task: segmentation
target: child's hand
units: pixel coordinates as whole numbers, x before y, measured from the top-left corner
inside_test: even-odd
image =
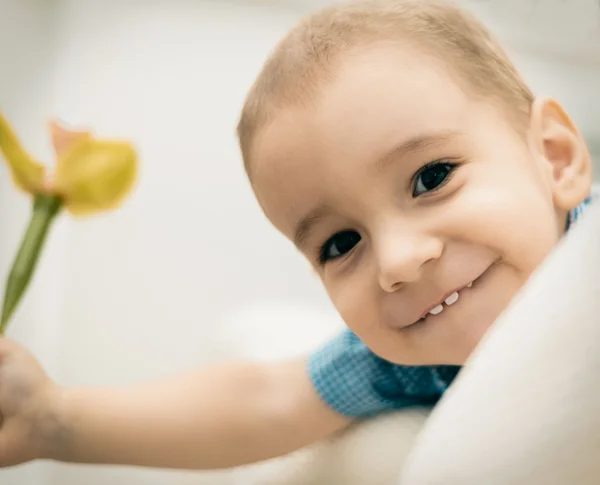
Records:
[[[49,432],[53,425],[53,414],[59,401],[60,388],[52,382],[32,355],[16,343],[4,338],[0,339],[0,467],[11,466],[41,458],[45,455]]]

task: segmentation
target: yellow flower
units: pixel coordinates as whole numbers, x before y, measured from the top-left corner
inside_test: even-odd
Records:
[[[135,149],[127,142],[95,139],[88,131],[68,131],[55,122],[50,123],[51,138],[57,160],[54,173],[49,175],[45,167],[29,155],[21,145],[10,125],[0,112],[0,149],[9,166],[12,178],[17,187],[33,196],[33,213],[7,280],[0,319],[0,337],[4,333],[10,319],[27,289],[34,272],[50,227],[54,219],[63,208],[75,215],[88,215],[113,209],[119,206],[133,187],[138,172],[138,161]]]
[[[55,122],[50,123],[51,136],[57,159],[55,171],[50,178],[44,166],[30,156],[22,147],[9,124],[0,113],[0,148],[9,166],[13,180],[19,188],[33,195],[40,194],[54,195],[61,199],[61,204],[66,210],[75,215],[88,215],[117,208],[132,189],[137,177],[138,161],[135,149],[128,142],[96,139],[87,131],[68,131]]]
[[[95,140],[90,134],[85,132],[75,133],[65,132],[58,125],[53,124],[54,144],[58,159],[54,178],[51,183],[52,191],[60,195],[64,201],[65,208],[75,215],[85,215],[118,207],[133,187],[137,176],[138,164],[136,152],[129,143],[122,141]],[[60,147],[57,136],[62,131],[63,137],[72,139]]]

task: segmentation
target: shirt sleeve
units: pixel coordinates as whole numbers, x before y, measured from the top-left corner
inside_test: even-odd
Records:
[[[404,367],[393,364],[377,356],[350,330],[345,331],[324,345],[311,355],[308,360],[308,373],[317,392],[328,405],[341,414],[351,418],[363,418],[389,411],[414,406],[427,406],[435,404],[439,399],[456,373],[456,369],[442,369],[431,367]]]

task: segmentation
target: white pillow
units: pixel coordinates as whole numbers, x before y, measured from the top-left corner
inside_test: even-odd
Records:
[[[524,289],[485,337],[451,388],[433,412],[418,438],[401,475],[400,484],[407,485],[594,485],[600,483],[600,205],[595,204],[572,230],[555,251],[534,275]]]

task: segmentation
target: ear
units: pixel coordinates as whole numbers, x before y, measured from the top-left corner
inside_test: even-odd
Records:
[[[531,115],[531,132],[535,139],[534,145],[549,175],[549,179],[556,208],[563,211],[570,211],[582,203],[589,194],[593,180],[593,171],[590,153],[583,138],[570,118],[560,104],[552,99],[536,99],[532,106]]]

